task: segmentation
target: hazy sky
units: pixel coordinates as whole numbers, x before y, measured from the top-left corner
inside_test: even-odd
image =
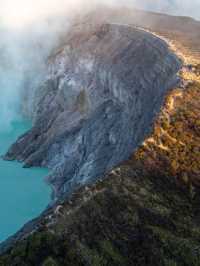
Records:
[[[137,7],[155,11],[159,11],[168,13],[172,14],[192,16],[196,18],[200,19],[200,0],[120,0],[81,0],[0,0],[0,19],[4,21],[4,23],[9,23],[16,26],[16,27],[39,17],[62,11],[66,9],[67,10],[74,8],[79,8],[83,9],[89,6],[92,6],[96,4],[106,3],[110,4],[119,5],[123,4]]]
[[[129,0],[130,3],[134,2],[140,7],[141,7],[155,11],[165,12],[168,13],[178,15],[184,15],[194,17],[198,19],[200,19],[200,0],[132,0],[134,1]]]

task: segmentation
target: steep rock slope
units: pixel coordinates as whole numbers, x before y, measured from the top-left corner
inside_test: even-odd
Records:
[[[33,166],[48,166],[52,171],[48,178],[54,189],[54,196],[66,195],[76,187],[96,179],[122,161],[127,159],[138,145],[142,142],[151,128],[152,122],[162,103],[165,92],[177,82],[176,74],[180,67],[180,62],[163,41],[144,31],[125,26],[107,24],[103,24],[84,31],[78,32],[75,27],[70,33],[64,46],[48,60],[48,73],[43,83],[37,90],[35,97],[35,104],[32,109],[32,116],[34,120],[34,125],[32,129],[18,140],[11,148],[5,157],[9,159],[16,159],[24,162],[26,167]]]

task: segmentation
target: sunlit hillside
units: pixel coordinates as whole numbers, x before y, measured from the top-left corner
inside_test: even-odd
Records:
[[[180,183],[185,184],[193,194],[194,190],[194,186],[200,186],[200,166],[199,162],[200,156],[200,62],[199,58],[200,54],[199,47],[197,43],[200,37],[196,31],[195,39],[191,38],[189,43],[187,34],[175,38],[172,34],[161,31],[155,33],[167,41],[171,47],[180,57],[184,63],[183,67],[179,73],[181,80],[180,85],[172,90],[167,96],[164,106],[154,126],[154,134],[147,139],[137,153],[137,159],[142,160],[151,168],[159,168],[161,172],[167,172]]]

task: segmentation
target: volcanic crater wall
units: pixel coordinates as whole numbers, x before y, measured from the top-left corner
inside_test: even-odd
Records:
[[[78,26],[74,26],[68,36],[64,45],[49,59],[47,75],[43,78],[43,83],[36,89],[31,114],[33,121],[33,128],[24,135],[20,137],[7,153],[5,159],[23,161],[26,167],[37,166],[44,166],[50,168],[51,172],[47,179],[53,188],[55,198],[67,195],[76,188],[88,182],[94,181],[119,163],[127,159],[143,140],[150,131],[152,123],[161,106],[164,96],[168,90],[178,82],[177,73],[182,63],[170,50],[166,43],[147,32],[123,25],[111,24],[104,24],[93,27],[89,30],[77,30]]]

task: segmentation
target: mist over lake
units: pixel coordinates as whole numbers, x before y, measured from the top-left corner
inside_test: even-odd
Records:
[[[1,217],[0,222],[0,242],[15,233],[27,222],[36,217],[46,208],[50,200],[50,187],[44,182],[44,178],[47,174],[49,170],[40,168],[24,169],[22,164],[15,162],[10,162],[0,159],[0,213]],[[0,131],[0,155],[4,154],[16,138],[30,128],[30,123],[21,119],[20,121],[11,123],[9,130],[4,131]]]

